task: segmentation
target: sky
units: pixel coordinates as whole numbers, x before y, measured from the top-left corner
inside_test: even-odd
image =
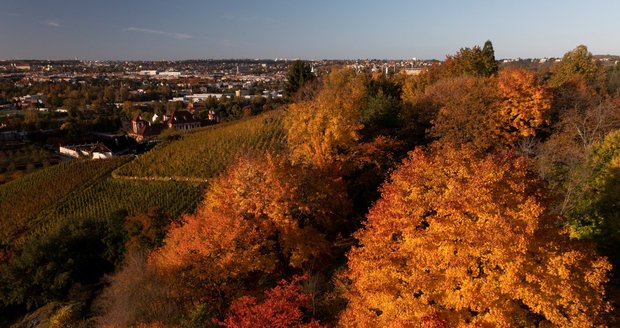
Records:
[[[65,59],[118,60],[160,60],[250,58],[271,59],[275,58],[328,59],[442,59],[463,47],[482,46],[487,39],[493,42],[496,58],[527,58],[558,57],[584,43],[593,54],[620,54],[620,1],[616,0],[431,0],[427,1],[407,0],[310,0],[219,0],[0,0],[0,59]]]

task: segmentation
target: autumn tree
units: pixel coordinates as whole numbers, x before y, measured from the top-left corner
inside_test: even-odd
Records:
[[[97,326],[106,327],[128,327],[141,324],[145,326],[151,323],[178,321],[186,309],[186,305],[178,302],[178,298],[169,279],[153,265],[149,265],[146,253],[140,250],[130,249],[126,255],[123,267],[104,280],[109,286],[105,288],[95,302],[93,309],[98,314],[95,319]]]
[[[318,328],[322,326],[315,320],[304,320],[305,312],[311,311],[312,307],[310,295],[304,292],[300,284],[304,278],[303,276],[295,276],[289,283],[285,280],[281,280],[277,286],[269,290],[265,291],[262,301],[253,296],[244,296],[237,299],[232,302],[228,313],[225,319],[218,324],[229,328],[278,327],[293,327]]]
[[[564,54],[564,55],[560,63],[554,67],[553,74],[547,84],[552,88],[560,87],[564,84],[578,77],[583,77],[589,85],[593,85],[601,83],[600,79],[604,78],[600,75],[603,73],[601,65],[593,58],[593,56],[585,45],[579,45],[574,49]]]
[[[331,245],[340,235],[350,211],[350,207],[343,181],[331,172],[309,167],[294,166],[283,157],[274,155],[255,155],[241,158],[218,178],[212,180],[203,202],[194,214],[185,216],[181,222],[169,228],[161,246],[153,251],[144,259],[139,256],[147,245],[160,245],[159,215],[155,212],[130,217],[126,226],[132,231],[130,244],[140,246],[130,248],[131,252],[123,269],[111,278],[111,286],[104,292],[101,322],[123,326],[155,322],[178,324],[182,321],[192,322],[192,326],[214,325],[211,318],[223,319],[230,301],[246,295],[257,295],[266,289],[273,287],[277,280],[293,272],[321,270],[332,257]]]
[[[432,124],[430,131],[431,136],[443,144],[471,144],[481,150],[487,150],[503,143],[499,135],[500,113],[497,106],[500,100],[495,86],[489,79],[473,77],[462,77],[440,81],[425,90],[430,96],[433,102],[439,104],[439,110]]]
[[[500,102],[499,106],[502,123],[501,129],[504,135],[507,143],[513,143],[519,138],[534,136],[537,130],[543,126],[549,124],[549,117],[551,109],[551,96],[547,90],[536,81],[536,77],[532,72],[521,69],[507,69],[500,72],[497,77],[497,86],[499,90],[500,98]]]
[[[577,190],[586,183],[589,175],[584,169],[590,147],[595,143],[601,142],[608,133],[620,128],[620,106],[612,99],[600,94],[581,77],[577,78],[565,83],[560,87],[553,89],[551,135],[537,147],[536,152],[537,165],[539,173],[563,199],[556,210],[560,213],[564,213],[574,205]]]
[[[125,218],[125,229],[129,238],[126,244],[128,248],[132,248],[146,250],[162,246],[165,235],[166,229],[173,220],[167,213],[160,208],[154,206],[143,213],[136,213]]]
[[[585,175],[582,183],[575,188],[572,206],[567,209],[567,215],[570,219],[570,226],[575,237],[598,240],[601,245],[605,247],[610,255],[615,255],[615,249],[620,241],[620,218],[618,208],[620,204],[620,147],[620,130],[615,130],[607,135],[603,141],[595,143],[589,148],[587,158],[579,169],[580,173]]]
[[[342,325],[375,327],[424,325],[433,327],[478,326],[534,326],[548,324],[567,327],[589,327],[602,324],[601,317],[610,307],[604,299],[604,286],[610,266],[606,259],[597,256],[590,246],[570,239],[558,226],[559,218],[549,213],[546,192],[533,174],[529,172],[525,159],[507,155],[478,155],[468,147],[460,150],[449,148],[440,151],[415,149],[382,189],[382,197],[370,211],[365,228],[356,234],[360,244],[348,253],[349,269],[345,277],[350,282],[349,305],[340,320]]]
[[[414,76],[410,76],[402,75],[399,82],[402,90],[401,96],[402,108],[400,114],[402,121],[401,134],[400,139],[404,140],[410,145],[416,145],[425,144],[427,140],[427,133],[431,127],[431,121],[435,119],[440,107],[439,103],[433,99],[432,93],[425,91],[429,83],[429,72],[426,71]]]
[[[440,81],[428,88],[425,92],[431,103],[426,106],[439,108],[430,131],[431,136],[437,139],[442,144],[450,144],[454,145],[469,144],[482,151],[512,147],[519,138],[535,135],[538,128],[547,123],[550,109],[550,98],[545,88],[537,83],[532,73],[522,70],[511,69],[501,71],[497,77],[462,77]]]
[[[360,111],[363,106],[367,94],[365,76],[348,69],[340,69],[333,72],[324,78],[321,89],[313,100],[307,100],[294,103],[289,106],[287,115],[285,119],[290,156],[294,163],[303,163],[324,167],[337,160],[340,153],[356,144],[360,137],[359,131],[364,126],[361,122]]]
[[[297,102],[290,105],[285,120],[291,159],[293,163],[310,166],[323,170],[331,170],[344,177],[356,212],[365,213],[370,203],[375,200],[377,187],[384,179],[384,175],[393,165],[402,144],[396,139],[401,123],[400,85],[390,78],[379,76],[370,79],[365,75],[349,69],[340,69],[333,72],[324,78],[322,87],[314,98]],[[350,230],[357,226],[349,226]]]
[[[278,278],[287,270],[320,268],[330,255],[330,241],[335,239],[350,208],[342,181],[329,173],[310,168],[295,167],[280,157],[269,156],[265,158],[242,158],[219,178],[212,181],[203,203],[194,215],[186,216],[183,223],[170,229],[164,241],[165,245],[150,256],[150,264],[162,273],[176,294],[177,302],[192,305],[208,304],[213,315],[222,314],[228,302],[253,290],[259,290],[269,286],[270,277]]]

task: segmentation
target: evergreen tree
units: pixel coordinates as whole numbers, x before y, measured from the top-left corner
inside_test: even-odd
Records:
[[[494,74],[498,72],[498,66],[494,53],[494,49],[491,41],[487,40],[484,45],[482,51],[483,55],[483,59],[485,66],[486,75],[490,75]]]
[[[306,62],[299,60],[297,60],[289,67],[287,75],[287,82],[285,88],[285,94],[289,97],[293,95],[306,83],[311,81],[315,79],[315,76],[311,70],[310,65]]]

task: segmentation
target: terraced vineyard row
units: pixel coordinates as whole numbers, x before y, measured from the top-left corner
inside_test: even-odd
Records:
[[[10,243],[14,238],[29,227],[31,221],[43,210],[61,201],[71,193],[95,182],[129,160],[129,156],[116,158],[93,161],[75,161],[65,162],[33,173],[16,180],[0,186],[0,243],[5,245]]]
[[[284,148],[286,140],[285,134],[282,124],[283,111],[274,111],[248,119],[224,125],[214,126],[185,135],[182,140],[174,142],[154,150],[119,168],[112,174],[116,177],[125,178],[142,178],[202,181],[218,174],[239,155],[243,153]]]
[[[175,217],[187,212],[193,212],[197,203],[201,200],[203,192],[200,185],[190,183],[170,181],[136,181],[107,178],[98,183],[78,193],[72,194],[63,202],[43,212],[38,219],[42,223],[39,229],[44,229],[46,221],[51,223],[64,219],[76,220],[93,219],[105,219],[117,211],[125,211],[129,214],[147,210],[152,207],[159,207],[169,214]]]

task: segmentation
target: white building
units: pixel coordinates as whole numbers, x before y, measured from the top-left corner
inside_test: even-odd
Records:
[[[165,71],[163,72],[159,72],[158,75],[163,77],[167,77],[174,78],[180,77],[181,73],[180,72],[172,71]]]
[[[78,158],[101,159],[104,158],[109,158],[113,156],[112,152],[104,145],[100,143],[95,143],[93,144],[89,144],[65,146],[60,146],[59,151],[60,153],[71,157]]]
[[[143,70],[138,73],[141,75],[149,76],[153,76],[157,75],[157,70]]]
[[[194,103],[199,101],[203,101],[211,97],[213,97],[217,99],[220,99],[223,95],[224,94],[216,93],[206,93],[204,94],[197,94],[187,95],[183,97],[185,101]]]

